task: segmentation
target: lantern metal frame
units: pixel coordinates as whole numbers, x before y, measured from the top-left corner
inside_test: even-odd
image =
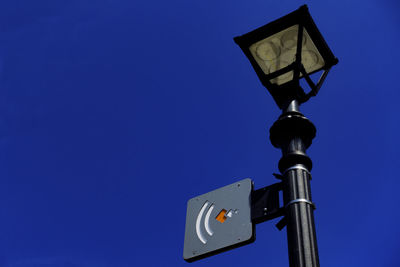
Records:
[[[311,96],[315,96],[321,87],[331,67],[339,62],[333,54],[317,27],[310,14],[305,4],[295,11],[289,14],[263,26],[246,34],[234,38],[234,40],[240,47],[251,63],[261,82],[268,90],[280,108],[283,109],[291,100],[296,100],[300,103],[306,102]],[[294,62],[285,67],[266,75],[255,59],[250,50],[250,46],[256,43],[298,24],[298,32],[296,53]],[[307,73],[302,63],[302,41],[304,28],[305,29],[323,59],[325,64],[321,67],[309,73]],[[281,85],[271,83],[271,80],[285,74],[293,71],[293,79]],[[300,78],[305,79],[311,90],[307,94],[300,85]],[[317,83],[314,83],[309,76],[322,70],[324,70]]]

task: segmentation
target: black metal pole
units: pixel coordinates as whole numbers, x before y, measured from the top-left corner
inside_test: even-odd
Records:
[[[319,261],[313,212],[314,208],[311,197],[310,179],[311,179],[310,171],[312,167],[312,161],[306,154],[306,150],[310,145],[316,133],[316,128],[304,115],[299,112],[299,106],[297,100],[292,100],[286,106],[282,114],[270,129],[270,139],[272,144],[276,147],[282,149],[282,157],[279,162],[279,169],[283,178],[283,191],[285,210],[285,217],[287,225],[287,231],[289,258],[289,263],[291,267],[315,267],[319,266]]]

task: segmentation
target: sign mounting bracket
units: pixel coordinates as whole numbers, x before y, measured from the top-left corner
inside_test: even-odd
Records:
[[[285,212],[284,207],[281,207],[280,203],[280,199],[279,195],[283,188],[282,182],[281,182],[257,190],[253,190],[251,196],[251,215],[253,223],[257,224],[283,216],[284,216]],[[275,226],[281,231],[286,224],[284,218]]]

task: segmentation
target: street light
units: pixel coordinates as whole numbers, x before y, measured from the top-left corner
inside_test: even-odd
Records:
[[[316,134],[316,127],[299,110],[299,105],[305,102],[317,94],[331,67],[339,62],[329,48],[315,24],[309,13],[306,4],[297,10],[281,18],[251,32],[234,39],[248,58],[262,83],[268,90],[283,113],[270,129],[270,140],[273,145],[282,150],[282,157],[279,162],[279,169],[281,173],[274,176],[282,180],[285,216],[277,225],[280,230],[287,225],[289,261],[291,267],[314,267],[319,266],[319,261],[313,211],[315,207],[311,197],[311,190],[310,186],[312,163],[306,152]],[[305,79],[311,90],[307,94],[300,84],[300,79]],[[309,76],[322,70],[319,81],[315,84]]]
[[[283,17],[253,31],[233,39],[241,48],[250,61],[263,85],[267,88],[280,108],[284,108],[288,101],[292,99],[296,99],[301,103],[305,102],[312,96],[316,95],[330,68],[338,62],[326,43],[310,15],[306,4],[297,10]],[[298,83],[301,78],[305,79],[312,90],[307,95]],[[321,77],[316,85],[309,76],[320,71],[323,70]]]

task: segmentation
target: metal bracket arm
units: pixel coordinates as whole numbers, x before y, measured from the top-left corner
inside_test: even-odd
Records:
[[[282,183],[277,183],[251,192],[251,215],[253,223],[257,224],[263,222],[282,216],[283,216],[285,211],[283,207],[280,207],[279,198],[279,191],[283,189]]]

